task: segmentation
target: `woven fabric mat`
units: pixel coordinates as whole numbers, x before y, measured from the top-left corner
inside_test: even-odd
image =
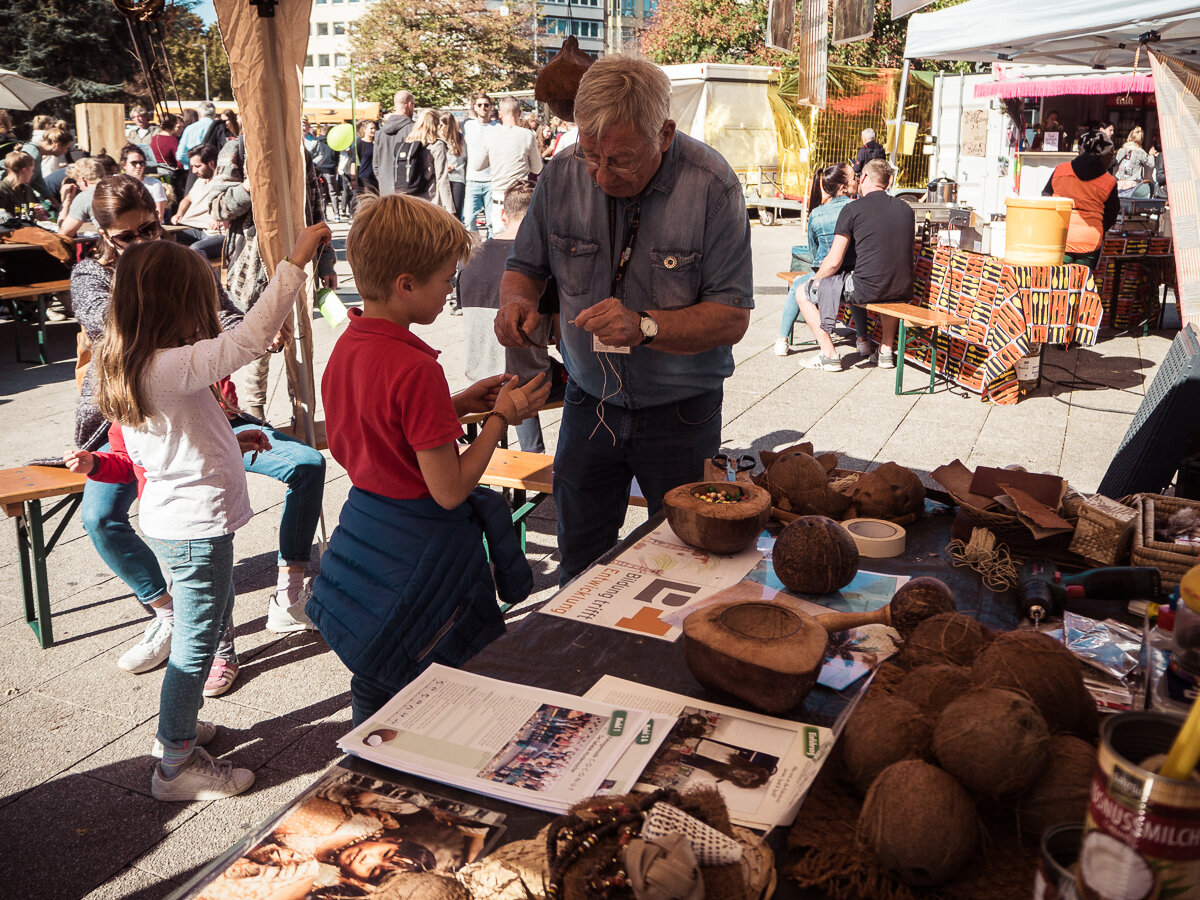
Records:
[[[852,787],[836,778],[836,765],[826,765],[810,792],[788,837],[789,859],[781,862],[780,871],[805,888],[817,889],[835,900],[990,900],[1008,900],[1032,896],[1037,853],[1032,845],[1021,841],[1016,831],[1015,816],[1006,816],[1000,811],[982,812],[987,838],[963,875],[937,888],[925,889],[906,886],[881,866],[866,848],[860,845],[855,828],[862,803]]]

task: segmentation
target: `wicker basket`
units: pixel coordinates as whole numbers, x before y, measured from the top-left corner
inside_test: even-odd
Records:
[[[1129,507],[1098,494],[1078,505],[1078,519],[1075,531],[1069,550],[1098,565],[1121,565],[1128,559],[1135,522],[1140,514],[1138,509]]]
[[[1136,566],[1153,566],[1160,570],[1164,589],[1178,585],[1184,574],[1191,568],[1200,564],[1200,547],[1160,541],[1155,538],[1155,525],[1156,515],[1169,515],[1188,507],[1200,510],[1200,501],[1142,493],[1140,501],[1140,514],[1135,520],[1134,539],[1131,554],[1131,563]]]

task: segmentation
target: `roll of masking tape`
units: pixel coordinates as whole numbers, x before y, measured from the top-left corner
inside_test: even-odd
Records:
[[[906,545],[906,532],[902,527],[886,520],[870,518],[853,518],[841,523],[853,537],[861,556],[875,559],[890,558],[902,555]]]

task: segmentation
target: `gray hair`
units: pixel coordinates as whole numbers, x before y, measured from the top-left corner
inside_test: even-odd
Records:
[[[876,132],[872,128],[863,129],[861,136],[863,141],[868,142],[876,140]]]
[[[213,118],[215,115],[215,105],[209,101],[202,101],[195,107],[200,118]]]
[[[575,101],[575,118],[580,134],[595,139],[611,128],[631,124],[643,138],[650,142],[655,142],[670,114],[670,83],[665,71],[644,57],[620,54],[603,56],[590,66],[582,77]]]

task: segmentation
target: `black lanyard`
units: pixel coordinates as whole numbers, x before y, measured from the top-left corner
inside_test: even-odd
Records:
[[[626,240],[614,272],[609,296],[617,297],[618,286],[623,279],[632,255],[632,250],[640,224],[640,213],[641,201],[639,200],[633,207],[632,219],[626,236]],[[616,227],[617,199],[609,197],[609,217],[610,247],[616,247]]]

